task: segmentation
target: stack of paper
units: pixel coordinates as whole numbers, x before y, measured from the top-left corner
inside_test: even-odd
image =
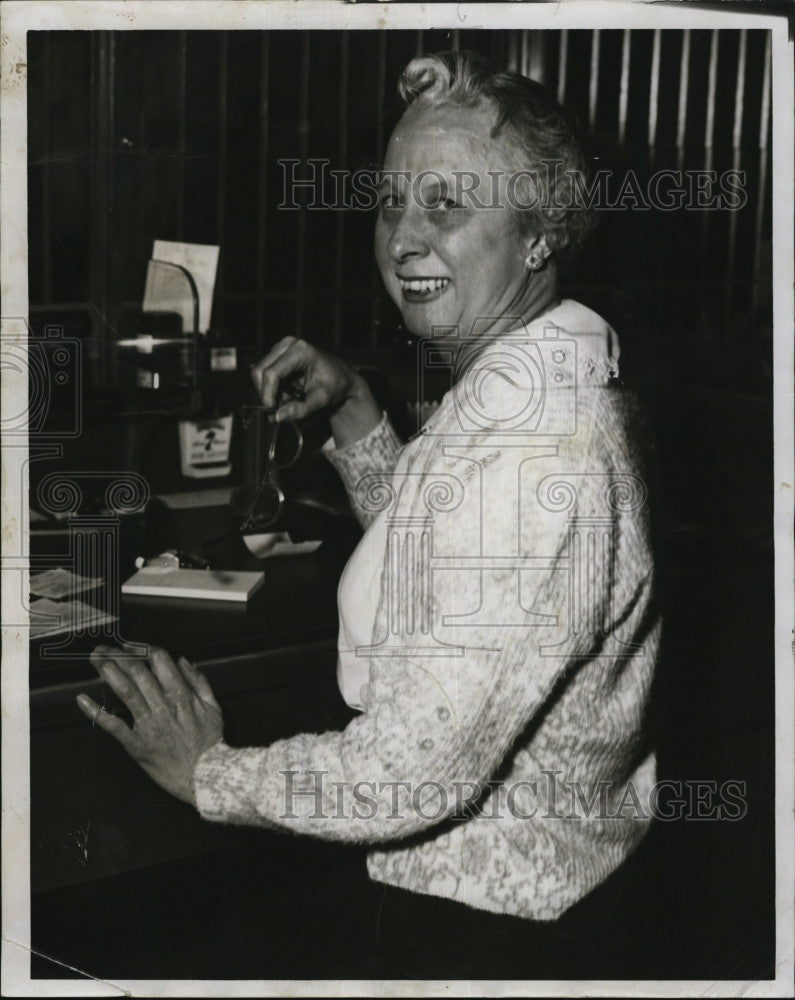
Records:
[[[91,578],[79,576],[63,568],[59,567],[35,575],[30,578],[30,593],[42,597],[57,599],[95,588],[103,582],[103,578]]]
[[[77,600],[55,602],[48,598],[43,598],[32,603],[30,607],[30,638],[38,638],[67,632],[69,633],[98,628],[105,624],[116,620],[117,616],[112,615]]]
[[[147,596],[193,598],[241,602],[246,602],[261,586],[264,580],[264,572],[253,572],[200,570],[163,566],[145,566],[122,585],[122,594]]]

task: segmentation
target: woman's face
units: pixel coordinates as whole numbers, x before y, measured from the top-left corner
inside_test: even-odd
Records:
[[[518,168],[516,151],[501,137],[493,140],[489,134],[496,115],[486,103],[471,109],[419,101],[409,107],[390,138],[384,165],[384,179],[379,188],[379,206],[375,237],[376,260],[388,292],[398,306],[409,330],[421,338],[450,336],[451,330],[433,332],[437,327],[457,327],[459,337],[480,335],[503,316],[528,318],[528,306],[534,300],[533,276],[524,263],[531,241],[521,235],[506,197],[507,177]],[[479,202],[493,207],[479,207],[472,197],[461,197],[462,187],[474,188]]]

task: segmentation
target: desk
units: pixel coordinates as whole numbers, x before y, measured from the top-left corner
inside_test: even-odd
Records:
[[[337,580],[356,538],[356,531],[348,525],[314,554],[260,561],[244,554],[239,538],[228,568],[264,568],[265,584],[245,607],[215,602],[125,596],[121,601],[120,633],[125,639],[146,641],[190,658],[207,676],[224,710],[226,739],[233,745],[263,745],[300,731],[343,728],[352,715],[336,688]],[[75,696],[83,690],[100,702],[107,693],[86,658],[97,639],[84,638],[70,648],[71,658],[61,660],[41,655],[47,639],[34,641],[31,650],[31,874],[33,891],[55,888],[225,847],[246,833],[204,822],[193,809],[159,789],[108,735],[92,726],[75,705]],[[224,529],[224,514],[185,510],[170,524],[177,546]],[[127,535],[136,536],[138,526],[131,525]]]

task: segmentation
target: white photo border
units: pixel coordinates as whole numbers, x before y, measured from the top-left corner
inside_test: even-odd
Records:
[[[2,993],[23,996],[249,996],[444,995],[453,989],[473,995],[588,996],[772,996],[793,995],[793,810],[794,712],[792,640],[793,634],[793,512],[795,508],[793,377],[793,119],[793,43],[786,16],[708,9],[694,5],[598,0],[574,3],[359,4],[338,0],[98,0],[4,0],[0,5],[2,48],[0,118],[0,276],[2,283],[2,337],[23,339],[28,308],[27,238],[26,35],[28,30],[107,30],[118,31],[199,29],[228,30],[497,28],[683,28],[768,29],[772,32],[773,187],[774,403],[775,544],[777,961],[774,981],[528,982],[352,982],[142,981],[30,980],[28,653],[26,629],[3,626],[2,680],[3,899]],[[2,492],[3,567],[16,555],[15,572],[3,574],[2,621],[18,621],[29,581],[22,568],[28,552],[28,496],[10,487]],[[26,372],[3,370],[1,413],[4,422],[25,410],[27,396]],[[3,447],[2,483],[21,483],[27,448]]]

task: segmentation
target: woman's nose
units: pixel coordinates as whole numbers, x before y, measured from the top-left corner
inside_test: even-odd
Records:
[[[430,251],[424,232],[423,221],[411,206],[407,206],[400,214],[399,218],[392,231],[387,244],[387,249],[390,256],[395,262],[400,262],[413,257],[423,257]]]

